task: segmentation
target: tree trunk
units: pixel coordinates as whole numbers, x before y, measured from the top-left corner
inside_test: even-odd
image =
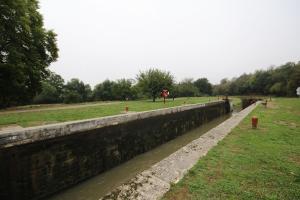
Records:
[[[154,95],[152,100],[154,101],[152,102],[155,102],[156,98]]]

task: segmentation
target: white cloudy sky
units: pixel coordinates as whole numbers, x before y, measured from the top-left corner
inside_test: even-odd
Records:
[[[54,30],[58,34],[59,60],[51,65],[51,69],[61,75],[67,80],[76,77],[89,84],[94,85],[106,79],[134,78],[139,71],[151,68],[157,68],[170,71],[177,79],[206,77],[213,83],[217,83],[224,77],[232,78],[246,72],[250,72],[273,65],[280,65],[288,61],[300,61],[300,0],[294,0],[40,0],[40,11],[44,17],[46,28]]]

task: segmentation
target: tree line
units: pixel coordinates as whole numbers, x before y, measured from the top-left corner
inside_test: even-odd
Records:
[[[245,95],[254,94],[261,95],[296,96],[296,88],[300,86],[300,63],[288,63],[284,65],[271,68],[267,70],[261,70],[248,74],[244,74],[239,77],[231,79],[223,79],[218,85],[213,85],[205,78],[200,78],[194,81],[193,79],[185,79],[177,84],[173,75],[169,72],[163,71],[156,69],[150,69],[139,73],[135,79],[106,80],[98,84],[92,89],[90,85],[80,80],[75,78],[65,83],[64,79],[59,75],[51,72],[48,68],[51,63],[57,60],[58,56],[58,51],[56,35],[52,30],[45,30],[42,16],[38,11],[39,7],[38,0],[30,0],[26,1],[22,0],[1,0],[0,6],[0,108],[18,105],[22,105],[34,103],[76,103],[90,101],[120,100],[150,98],[154,101],[160,96],[160,92],[164,89],[170,90],[170,98],[190,96],[221,95]]]
[[[42,92],[37,95],[33,100],[34,103],[74,103],[90,101],[132,100],[150,98],[154,101],[159,97],[162,90],[166,89],[170,91],[170,98],[183,97],[209,96],[214,95],[263,95],[286,96],[296,96],[296,88],[300,86],[300,62],[296,63],[289,62],[281,66],[276,67],[272,67],[266,70],[259,70],[253,73],[243,74],[237,78],[227,79],[222,79],[220,83],[215,85],[211,84],[207,78],[200,78],[196,80],[189,78],[185,79],[180,82],[176,82],[173,75],[169,72],[156,69],[151,69],[138,73],[135,79],[121,79],[114,81],[110,80],[106,80],[98,84],[92,90],[90,85],[84,83],[78,79],[72,79],[65,84],[61,76],[51,72],[49,77],[42,82]]]
[[[41,91],[33,98],[32,102],[37,104],[44,103],[76,103],[94,101],[130,100],[150,98],[154,101],[159,97],[162,90],[166,89],[170,91],[170,97],[175,98],[177,97],[211,95],[212,93],[212,86],[206,78],[201,78],[195,81],[191,79],[186,79],[179,83],[175,83],[174,78],[171,73],[157,69],[149,69],[138,74],[136,79],[121,79],[114,81],[110,80],[106,80],[98,84],[92,89],[91,86],[76,78],[72,79],[66,83],[61,76],[53,72],[49,72],[49,76],[41,82]]]
[[[289,62],[285,64],[277,67],[271,67],[266,70],[257,70],[256,72],[247,74],[246,73],[236,78],[230,79],[222,79],[220,84],[214,86],[213,93],[215,95],[266,95],[283,96],[287,96],[291,97],[296,96],[296,91],[297,87],[300,87],[300,62],[297,63]]]

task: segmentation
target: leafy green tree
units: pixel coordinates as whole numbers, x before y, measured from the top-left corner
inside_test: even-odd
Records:
[[[118,100],[135,99],[137,98],[137,94],[138,92],[136,87],[133,87],[133,80],[129,79],[120,79],[116,81],[105,80],[105,81],[101,83],[96,85],[93,94],[95,100],[104,100],[102,101],[109,100]]]
[[[89,84],[85,84],[85,91],[83,95],[84,102],[85,101],[93,101],[94,100],[93,97],[93,92],[90,85]]]
[[[177,84],[173,84],[171,88],[170,89],[170,96],[168,96],[174,100],[175,98],[180,97],[179,85]]]
[[[285,88],[286,89],[284,85],[280,82],[275,83],[272,87],[271,87],[269,92],[272,94],[276,95],[277,96],[283,96],[285,92]]]
[[[41,90],[41,81],[48,76],[47,67],[58,58],[58,49],[56,43],[56,34],[52,31],[46,30],[43,26],[43,19],[41,15],[38,11],[39,8],[37,0],[1,0],[0,3],[0,82],[0,107],[4,107],[16,104],[22,104],[30,102],[35,95]]]
[[[221,80],[219,85],[216,85],[214,88],[214,95],[229,95],[230,91],[230,85],[232,84],[231,81],[225,78]]]
[[[181,97],[192,97],[199,96],[199,92],[198,88],[194,85],[193,80],[194,79],[190,79],[189,78],[182,80],[177,86],[178,91],[178,95]]]
[[[251,85],[252,87],[252,93],[256,94],[260,94],[264,95],[268,94],[270,85],[271,83],[271,72],[269,71],[261,70],[257,70],[252,77]]]
[[[61,76],[56,74],[53,72],[49,71],[50,76],[46,79],[47,80],[42,81],[42,91],[34,98],[33,102],[36,103],[55,103],[62,102],[62,95],[64,84],[64,80]]]
[[[207,78],[199,78],[201,79],[197,79],[194,83],[194,84],[198,89],[201,95],[202,94],[211,95],[212,93],[212,87],[211,82],[210,84]]]
[[[83,82],[78,79],[74,79],[76,78],[72,79],[65,85],[63,94],[63,98],[65,103],[75,103],[84,102],[88,101],[90,96],[91,96],[91,88],[88,84],[84,84]]]
[[[55,103],[59,102],[60,96],[58,95],[60,95],[57,90],[54,86],[47,82],[42,82],[42,92],[33,99],[33,101],[35,104],[48,103]]]
[[[296,96],[296,88],[300,86],[300,62],[296,63],[289,62],[285,64],[277,67],[273,67],[266,70],[259,70],[254,73],[244,74],[237,78],[234,78],[230,80],[224,78],[219,85],[214,86],[214,94],[233,95],[250,95],[254,94],[259,95],[267,95],[271,94],[279,96]]]
[[[46,79],[45,81],[47,82],[56,88],[57,92],[58,92],[60,96],[61,95],[63,91],[65,81],[64,80],[61,76],[53,72],[49,71],[49,75]]]
[[[287,87],[288,93],[287,91],[288,96],[296,96],[296,90],[299,86],[300,88],[300,62],[298,62],[294,67],[293,73],[291,74],[289,79],[288,82]]]
[[[135,84],[131,87],[132,93],[132,97],[133,95],[132,99],[144,99],[148,97],[144,95],[141,88],[137,85],[139,84]]]
[[[113,86],[113,93],[115,97],[116,100],[120,100],[133,99],[136,97],[135,91],[132,88],[132,86],[133,80],[125,79],[119,79],[121,80],[117,80],[115,84]]]
[[[157,97],[158,97],[160,93],[163,89],[167,89],[169,90],[172,86],[174,82],[174,79],[170,72],[163,71],[156,69],[150,69],[148,70],[140,73],[137,77],[138,82],[138,86],[142,89],[143,93],[147,95],[152,98],[152,99],[154,103]]]
[[[105,81],[101,83],[96,85],[94,89],[93,94],[95,100],[103,100],[101,101],[113,100],[115,99],[115,95],[113,93],[113,88],[116,86],[114,86],[116,83],[114,81],[106,80]]]
[[[65,90],[63,95],[63,99],[64,103],[78,103],[83,102],[82,96],[77,92],[73,90]]]
[[[251,79],[252,81],[252,75],[250,74],[243,74],[234,81],[231,85],[231,94],[235,95],[242,94],[250,94],[252,90]]]

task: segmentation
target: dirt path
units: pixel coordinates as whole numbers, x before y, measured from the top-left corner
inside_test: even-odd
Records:
[[[106,103],[100,102],[102,103],[98,103],[80,104],[76,105],[76,104],[67,105],[62,104],[58,104],[57,106],[41,108],[24,109],[22,110],[6,110],[0,111],[0,115],[9,114],[17,113],[34,112],[48,111],[55,110],[73,109],[78,108],[91,107],[105,105],[119,104],[121,102],[104,102]]]

